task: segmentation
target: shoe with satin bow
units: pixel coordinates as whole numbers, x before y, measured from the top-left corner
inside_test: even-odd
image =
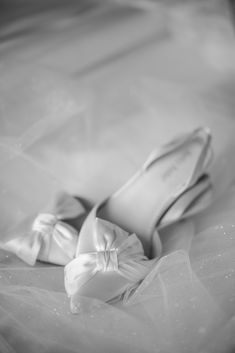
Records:
[[[13,253],[30,265],[35,265],[36,260],[59,265],[65,265],[75,257],[76,248],[79,234],[78,229],[87,213],[82,201],[62,192],[54,199],[52,204],[48,206],[44,212],[37,215],[35,219],[25,219],[16,229],[17,234],[9,240],[5,242],[0,242],[0,248]]]
[[[158,233],[159,229],[196,213],[207,207],[212,198],[212,184],[207,169],[212,158],[211,137],[208,129],[200,128],[189,134],[184,135],[176,139],[159,150],[153,152],[140,170],[123,187],[102,203],[95,206],[86,219],[81,229],[75,257],[65,268],[65,287],[68,295],[71,299],[71,311],[75,312],[81,295],[95,298],[108,302],[119,300],[133,291],[154,266],[161,253],[161,243]]]

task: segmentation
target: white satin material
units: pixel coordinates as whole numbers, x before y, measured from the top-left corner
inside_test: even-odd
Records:
[[[40,242],[40,250],[36,258],[41,261],[48,262],[56,264],[63,265],[67,264],[74,256],[77,243],[78,236],[78,232],[71,226],[63,221],[59,220],[57,216],[50,214],[40,214],[34,222],[33,227],[33,233],[35,236],[35,241]]]
[[[78,295],[91,296],[106,301],[111,301],[122,295],[128,295],[133,286],[145,278],[161,253],[162,247],[156,227],[166,205],[171,206],[180,196],[185,197],[184,190],[189,190],[191,197],[187,195],[189,199],[177,204],[177,208],[174,213],[178,216],[173,218],[173,222],[181,219],[187,204],[191,204],[198,194],[197,190],[190,193],[190,190],[203,174],[211,159],[212,153],[210,143],[212,138],[207,128],[199,128],[169,144],[159,152],[147,160],[142,169],[117,192],[107,200],[93,208],[82,227],[75,258],[65,268],[65,287],[68,295],[71,299],[71,308],[75,307],[79,300]],[[163,165],[155,166],[157,172],[153,174],[151,166],[163,158],[167,158],[170,156],[167,168]],[[178,163],[183,163],[183,167],[176,167],[176,162],[171,158],[174,151],[179,152]],[[185,146],[192,143],[197,143],[197,149],[190,153],[191,149],[187,150]],[[155,256],[154,260],[149,260],[144,253],[144,247],[148,255],[151,251]],[[209,176],[206,180],[206,189],[210,186]],[[204,187],[199,189],[199,194],[204,191]],[[112,273],[113,277],[108,279],[108,274]],[[188,160],[193,157],[193,162]],[[97,214],[103,219],[97,218]],[[180,207],[180,212],[176,212]],[[131,233],[136,233],[140,239],[136,235]],[[141,205],[138,209],[137,205]]]
[[[96,251],[82,253],[78,253],[76,258],[69,263],[65,268],[65,286],[68,296],[71,297],[77,295],[82,288],[84,294],[84,287],[99,273],[105,275],[106,272],[115,273],[126,279],[128,283],[127,287],[133,287],[133,284],[137,283],[143,279],[149,272],[153,265],[153,261],[149,261],[147,257],[144,254],[143,246],[135,234],[129,234],[115,225],[107,221],[96,218],[93,230],[96,241]],[[118,280],[116,282],[116,295],[121,295]],[[105,288],[103,288],[104,294],[105,296]],[[94,297],[97,295],[94,292]]]
[[[155,228],[164,227],[170,224],[178,221],[200,211],[207,206],[212,201],[211,186],[211,180],[207,173],[213,155],[211,143],[211,135],[208,128],[200,127],[191,132],[181,136],[160,148],[152,152],[147,160],[142,167],[133,177],[108,199],[101,212],[102,218],[107,219],[116,224],[130,233],[136,233],[143,245],[147,256],[151,256],[151,252],[152,238]],[[201,196],[205,196],[203,202],[201,202]]]
[[[28,228],[28,230],[24,236],[14,238],[0,245],[2,249],[15,253],[17,256],[30,265],[34,265],[37,260],[51,263],[59,265],[65,265],[74,258],[77,244],[78,236],[77,230],[62,220],[65,219],[73,218],[84,213],[85,211],[81,203],[69,195],[62,193],[55,199],[53,207],[49,206],[48,208],[54,208],[53,213],[42,213],[38,215]]]

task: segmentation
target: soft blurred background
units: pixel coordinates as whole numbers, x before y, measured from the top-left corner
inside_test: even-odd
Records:
[[[5,229],[22,221],[29,212],[38,212],[57,189],[64,189],[72,193],[97,201],[107,196],[121,185],[138,169],[152,149],[176,135],[204,124],[212,130],[216,158],[212,175],[216,186],[215,193],[219,195],[233,179],[234,169],[233,146],[234,142],[235,76],[234,2],[222,0],[180,1],[116,0],[45,1],[29,0],[1,0],[0,5],[0,161],[2,173],[0,177],[2,201],[0,205],[2,218],[1,228]],[[33,194],[35,199],[32,207],[31,199]]]
[[[235,105],[235,1],[217,0],[70,0],[0,0],[0,229],[2,238],[18,234],[27,219],[32,220],[37,213],[41,212],[58,190],[63,189],[73,194],[82,196],[96,202],[101,200],[122,185],[142,164],[150,151],[179,133],[191,130],[200,125],[207,125],[212,131],[215,156],[211,171],[215,197],[219,198],[223,191],[235,182],[235,121],[234,117]],[[227,352],[234,344],[234,315],[228,327],[219,335],[215,334],[203,352]],[[189,352],[192,347],[189,336],[189,346],[178,345],[177,352]],[[225,309],[227,315],[232,317],[231,303]],[[198,339],[194,338],[194,352],[197,352]]]

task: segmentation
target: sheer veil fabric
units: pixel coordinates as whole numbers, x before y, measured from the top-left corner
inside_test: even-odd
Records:
[[[64,267],[37,261],[34,266],[27,265],[12,253],[0,250],[0,352],[7,353],[36,352],[87,353],[119,352],[142,353],[172,352],[179,353],[212,353],[232,352],[235,346],[235,139],[234,102],[232,98],[235,90],[234,67],[224,52],[219,57],[220,67],[213,61],[206,40],[201,44],[197,35],[205,30],[198,21],[189,23],[177,12],[170,12],[173,35],[164,45],[158,43],[156,51],[139,52],[135,59],[138,64],[144,63],[138,75],[132,65],[133,59],[128,58],[78,84],[77,80],[40,64],[8,63],[0,67],[5,83],[0,82],[0,168],[0,241],[5,242],[20,235],[24,236],[28,226],[61,190],[83,198],[90,204],[100,202],[117,189],[136,172],[151,150],[166,142],[178,133],[188,132],[199,126],[209,126],[213,137],[214,160],[210,170],[213,183],[214,198],[212,205],[201,213],[187,220],[168,227],[160,232],[163,249],[162,256],[129,299],[111,305],[88,297],[82,297],[76,314],[71,313],[64,285]],[[221,53],[221,45],[230,51],[223,40],[224,31],[228,31],[227,19],[219,20],[221,33],[215,33],[212,20],[207,40],[212,35],[213,50]],[[161,55],[166,55],[171,65],[170,53],[175,53],[182,70],[181,75],[171,67],[161,71]],[[154,62],[146,69],[146,59],[154,53]],[[188,36],[179,34],[180,25],[182,31],[189,29]],[[196,75],[189,71],[195,67]]]

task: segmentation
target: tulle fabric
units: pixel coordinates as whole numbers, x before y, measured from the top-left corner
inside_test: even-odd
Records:
[[[163,240],[164,253],[161,259],[138,288],[126,302],[110,305],[81,296],[81,310],[75,315],[71,314],[68,299],[64,291],[63,268],[39,263],[36,267],[29,267],[12,255],[1,251],[1,288],[0,292],[1,300],[0,311],[1,343],[3,352],[23,352],[26,348],[40,352],[77,352],[78,348],[86,352],[158,352],[205,352],[230,352],[234,346],[235,284],[235,232],[234,217],[231,217],[231,204],[225,208],[222,202],[223,213],[216,223],[208,224],[211,210],[208,210],[207,226],[195,236],[195,225],[190,221],[185,221],[173,231],[168,229],[167,233],[168,237]],[[235,186],[230,190],[230,201],[235,203]]]
[[[201,352],[219,353],[231,352],[235,345],[235,184],[234,100],[229,98],[235,90],[232,78],[234,67],[232,44],[222,41],[224,33],[231,33],[227,21],[221,20],[220,35],[214,32],[215,27],[206,21],[203,28],[199,13],[195,22],[190,13],[168,13],[174,33],[166,36],[170,43],[159,44],[160,49],[152,52],[148,49],[136,55],[135,65],[130,57],[88,80],[89,89],[69,77],[40,65],[26,64],[24,60],[1,66],[0,99],[0,161],[1,165],[0,182],[0,239],[4,241],[23,233],[20,227],[24,221],[31,220],[62,190],[86,199],[89,205],[103,200],[122,185],[142,164],[150,151],[180,133],[188,132],[201,125],[210,127],[213,137],[214,161],[210,171],[214,187],[214,202],[207,210],[189,220],[167,228],[160,234],[163,246],[163,256],[142,283],[118,303],[111,305],[85,297],[80,297],[80,306],[76,315],[71,313],[64,286],[64,267],[38,262],[32,268],[10,253],[0,250],[0,351],[5,353],[38,352],[42,353],[109,352],[151,353],[156,352],[196,353]],[[210,50],[209,43],[220,55],[216,61]],[[183,63],[180,70],[175,70],[175,59]],[[151,65],[146,62],[149,55],[152,59]]]
[[[226,192],[222,192],[209,209],[189,220],[167,228],[160,233],[163,245],[163,256],[139,287],[120,302],[112,305],[85,297],[80,297],[80,307],[75,315],[71,313],[64,286],[64,267],[37,262],[36,267],[30,267],[12,254],[0,250],[0,314],[1,352],[23,352],[27,350],[39,352],[113,352],[205,352],[230,352],[234,346],[235,310],[235,225],[234,213],[235,203],[235,186],[232,181],[234,171],[231,162],[229,168],[222,170],[221,177],[231,182]],[[61,186],[43,170],[31,162],[21,154],[5,163],[5,171],[21,167],[27,178],[28,193],[23,192],[26,188],[24,177],[17,179],[25,188],[18,188],[15,182],[7,178],[1,179],[8,183],[7,196],[12,192],[12,198],[5,198],[5,213],[10,221],[3,223],[2,233],[6,238],[17,232],[18,209],[21,205],[26,215],[45,204]],[[40,192],[30,189],[30,177],[36,175],[45,188],[40,188]],[[226,155],[227,144],[215,145],[215,150],[219,149]],[[31,202],[32,195],[36,205]],[[218,158],[215,154],[217,168]],[[220,130],[215,130],[218,135]]]

